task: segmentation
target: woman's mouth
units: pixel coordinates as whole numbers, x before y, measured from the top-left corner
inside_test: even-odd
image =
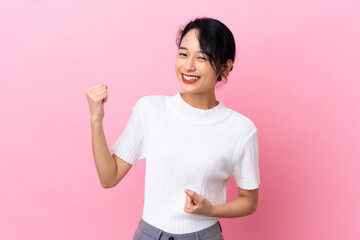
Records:
[[[186,84],[191,84],[196,82],[201,78],[198,76],[190,75],[186,75],[182,73],[181,72],[183,82],[188,83]]]

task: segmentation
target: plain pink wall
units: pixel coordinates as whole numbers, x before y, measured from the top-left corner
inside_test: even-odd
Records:
[[[198,16],[206,16],[219,19],[231,29],[236,39],[238,54],[227,84],[217,91],[217,98],[223,100],[224,104],[252,119],[259,130],[260,164],[261,183],[258,209],[254,214],[242,218],[220,219],[226,240],[246,239],[251,240],[274,239],[279,240],[328,239],[360,239],[359,224],[360,209],[359,164],[360,111],[359,107],[360,79],[360,6],[358,1],[283,0],[241,1],[168,1],[22,0],[2,0],[0,4],[0,76],[1,90],[0,189],[0,239],[131,239],[142,213],[144,186],[145,160],[140,161],[116,188],[103,189],[100,184],[92,155],[89,111],[84,90],[100,82],[108,85],[109,100],[105,105],[104,129],[109,147],[114,143],[124,129],[135,101],[142,96],[157,94],[172,95],[180,90],[174,70],[176,32],[179,26]],[[232,177],[229,183],[228,200],[234,199],[238,192]]]

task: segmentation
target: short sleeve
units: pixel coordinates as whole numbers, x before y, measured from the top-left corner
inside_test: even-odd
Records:
[[[258,145],[257,128],[252,132],[243,145],[235,155],[235,164],[232,170],[232,175],[238,187],[247,190],[252,190],[258,188],[260,184],[259,163],[259,152]]]
[[[140,159],[145,158],[144,134],[141,116],[139,106],[139,100],[134,106],[130,117],[125,128],[120,136],[113,145],[110,149],[114,154],[130,164],[135,165]]]

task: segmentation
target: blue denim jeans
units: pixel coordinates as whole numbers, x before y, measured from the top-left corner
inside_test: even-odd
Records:
[[[151,225],[145,221],[141,218],[139,222],[138,228],[136,230],[133,240],[224,240],[222,233],[222,229],[219,221],[213,225],[209,227],[196,232],[183,234],[173,234],[166,232]]]

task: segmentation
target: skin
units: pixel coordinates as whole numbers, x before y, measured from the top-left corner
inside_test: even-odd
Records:
[[[184,36],[177,54],[175,62],[175,72],[181,88],[183,92],[181,95],[185,102],[196,108],[203,109],[211,109],[219,104],[215,96],[215,85],[219,74],[225,77],[229,74],[233,61],[229,59],[221,68],[220,73],[218,73],[213,69],[209,60],[208,56],[203,53],[199,52],[201,49],[198,41],[196,29],[192,29]],[[184,207],[184,211],[191,214],[197,214],[214,217],[223,218],[228,218],[239,217],[249,215],[256,211],[258,202],[258,189],[250,190],[243,189],[239,187],[238,189],[239,197],[232,201],[221,205],[212,205],[211,202],[199,194],[189,189],[185,189],[186,199]],[[185,83],[182,79],[182,74],[199,76],[200,78],[197,82],[190,84]]]
[[[175,62],[175,72],[181,88],[183,92],[182,97],[186,102],[195,107],[202,109],[209,109],[219,104],[215,97],[215,88],[216,80],[219,75],[211,66],[211,64],[207,55],[197,52],[201,50],[196,34],[197,29],[192,29],[184,36],[180,45],[180,49],[178,51]],[[200,78],[197,82],[190,84],[183,82],[181,73],[192,75],[200,76]],[[226,64],[222,68],[221,76],[227,76],[232,65],[232,60],[229,59]]]

